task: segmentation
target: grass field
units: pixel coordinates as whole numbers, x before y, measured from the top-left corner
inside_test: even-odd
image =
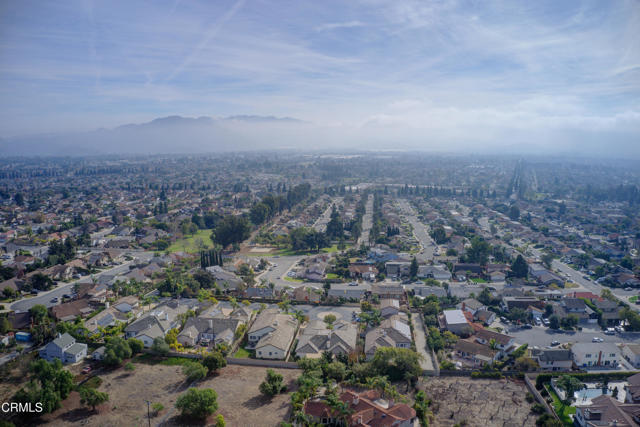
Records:
[[[212,230],[208,229],[200,230],[195,234],[178,240],[169,246],[168,251],[173,253],[174,252],[183,251],[189,253],[196,253],[203,249],[208,249],[213,247],[213,243],[210,237]],[[206,247],[202,247],[203,244]]]
[[[558,396],[555,392],[550,386],[546,386],[549,393],[553,400],[552,406],[557,415],[559,416],[561,421],[567,426],[572,426],[573,424],[572,418],[569,416],[576,413],[576,408],[572,406],[568,407],[563,404]]]
[[[638,300],[639,296],[637,295],[635,295],[629,298],[630,303],[631,302],[634,303]]]
[[[295,278],[287,276],[286,277],[285,275],[284,280],[291,282],[301,283],[305,281],[304,280],[299,278]]]
[[[481,278],[472,278],[471,281],[475,283],[487,283],[487,281]]]

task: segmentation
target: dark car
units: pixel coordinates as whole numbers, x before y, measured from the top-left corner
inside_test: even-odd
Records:
[[[530,324],[525,324],[521,326],[523,327],[521,328],[526,329],[532,329],[533,326]]]

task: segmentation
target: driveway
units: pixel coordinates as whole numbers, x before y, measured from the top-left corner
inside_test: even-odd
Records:
[[[425,329],[424,328],[424,324],[421,320],[421,318],[418,313],[412,313],[411,319],[413,326],[415,342],[418,353],[422,355],[423,357],[420,363],[422,370],[432,371],[435,370],[434,363],[431,354],[427,346]]]

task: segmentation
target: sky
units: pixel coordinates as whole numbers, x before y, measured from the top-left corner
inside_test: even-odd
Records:
[[[296,137],[286,141],[291,146],[334,144],[379,148],[459,149],[472,151],[525,149],[531,151],[548,149],[608,153],[614,148],[622,153],[640,154],[640,0],[550,1],[313,0],[281,1],[254,0],[178,1],[20,1],[0,1],[0,137],[9,138],[32,134],[86,131],[148,121],[169,115],[223,117],[246,114],[296,118],[307,122],[314,138]]]

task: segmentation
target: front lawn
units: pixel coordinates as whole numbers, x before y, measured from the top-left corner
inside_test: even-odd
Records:
[[[304,280],[299,278],[289,277],[291,276],[285,276],[284,279],[285,280],[292,282],[300,283],[304,282]]]
[[[472,278],[471,281],[475,283],[488,283],[485,279],[479,278]]]
[[[639,296],[637,295],[635,295],[629,298],[629,300],[630,302],[635,303],[638,299]]]

